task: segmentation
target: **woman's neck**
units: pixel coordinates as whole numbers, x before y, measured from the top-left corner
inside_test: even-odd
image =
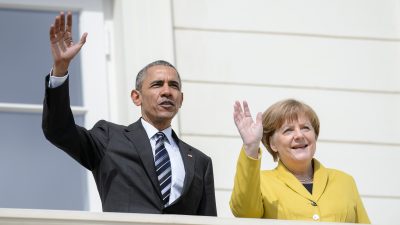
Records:
[[[298,166],[287,167],[290,172],[302,183],[312,183],[313,181],[313,173],[314,175],[313,165],[312,161],[306,165],[302,166],[296,165]]]

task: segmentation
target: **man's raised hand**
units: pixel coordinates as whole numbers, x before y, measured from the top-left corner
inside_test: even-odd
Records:
[[[65,16],[64,12],[60,12],[60,13],[55,19],[54,24],[51,25],[50,30],[50,39],[51,49],[53,60],[53,76],[63,76],[67,73],[69,65],[71,61],[80,50],[86,41],[87,33],[84,33],[78,43],[73,43],[72,36],[72,13],[68,11],[65,22]]]

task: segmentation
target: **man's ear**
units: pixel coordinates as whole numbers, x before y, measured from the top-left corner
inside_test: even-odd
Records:
[[[183,102],[184,96],[182,92],[181,93],[181,100],[179,108],[181,108]]]
[[[141,95],[139,91],[137,90],[132,90],[131,93],[131,98],[133,102],[136,106],[141,106]]]

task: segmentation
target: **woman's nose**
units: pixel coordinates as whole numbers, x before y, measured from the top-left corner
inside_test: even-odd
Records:
[[[304,136],[304,135],[301,130],[302,129],[296,128],[294,131],[294,138],[297,139],[305,137]]]

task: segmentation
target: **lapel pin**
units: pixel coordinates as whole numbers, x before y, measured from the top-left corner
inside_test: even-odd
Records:
[[[192,157],[192,155],[190,154],[188,154],[188,157]]]

